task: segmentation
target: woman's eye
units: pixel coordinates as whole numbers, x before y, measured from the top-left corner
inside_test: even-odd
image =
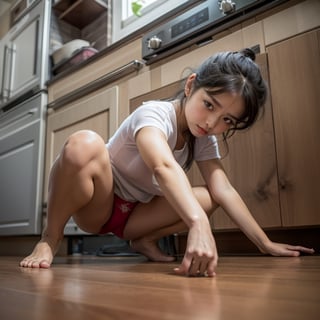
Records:
[[[230,125],[235,126],[235,124],[233,120],[229,118],[225,117],[224,120],[226,124]]]
[[[214,106],[208,101],[204,100],[204,103],[207,109],[212,110],[214,109]]]

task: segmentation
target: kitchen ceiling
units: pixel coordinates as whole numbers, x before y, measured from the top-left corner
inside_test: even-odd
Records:
[[[18,0],[0,0],[0,16],[4,14],[11,6],[15,2]]]

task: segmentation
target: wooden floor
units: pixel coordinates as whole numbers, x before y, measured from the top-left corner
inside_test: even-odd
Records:
[[[18,267],[19,257],[0,257],[0,319],[5,320],[23,319],[42,320],[84,319],[88,320],[99,319],[168,319],[181,320],[254,319],[261,320],[266,319],[311,320],[320,319],[320,256],[304,256],[299,258],[249,257],[237,256],[220,258],[217,278],[192,278],[176,276],[172,271],[176,263],[165,264],[148,262],[142,257],[85,257],[56,258],[54,266],[50,270],[24,269]]]

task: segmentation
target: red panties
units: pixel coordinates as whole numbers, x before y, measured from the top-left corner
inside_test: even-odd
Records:
[[[121,238],[123,238],[123,232],[128,219],[133,210],[138,203],[139,202],[130,202],[122,199],[115,194],[114,196],[113,211],[113,212],[109,220],[108,220],[106,224],[104,224],[99,232],[99,234],[105,234],[111,232],[117,236]]]

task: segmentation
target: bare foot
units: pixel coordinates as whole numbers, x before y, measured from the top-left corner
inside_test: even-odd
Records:
[[[56,253],[58,246],[59,242],[56,242],[56,245],[50,245],[48,240],[42,239],[36,244],[36,245],[32,253],[21,261],[20,264],[21,267],[32,268],[49,268],[52,262],[55,253]]]
[[[144,255],[152,261],[157,262],[171,262],[175,260],[175,257],[166,254],[161,251],[156,242],[152,241],[150,241],[144,238],[134,240],[130,241],[130,244],[133,250],[140,253]]]

